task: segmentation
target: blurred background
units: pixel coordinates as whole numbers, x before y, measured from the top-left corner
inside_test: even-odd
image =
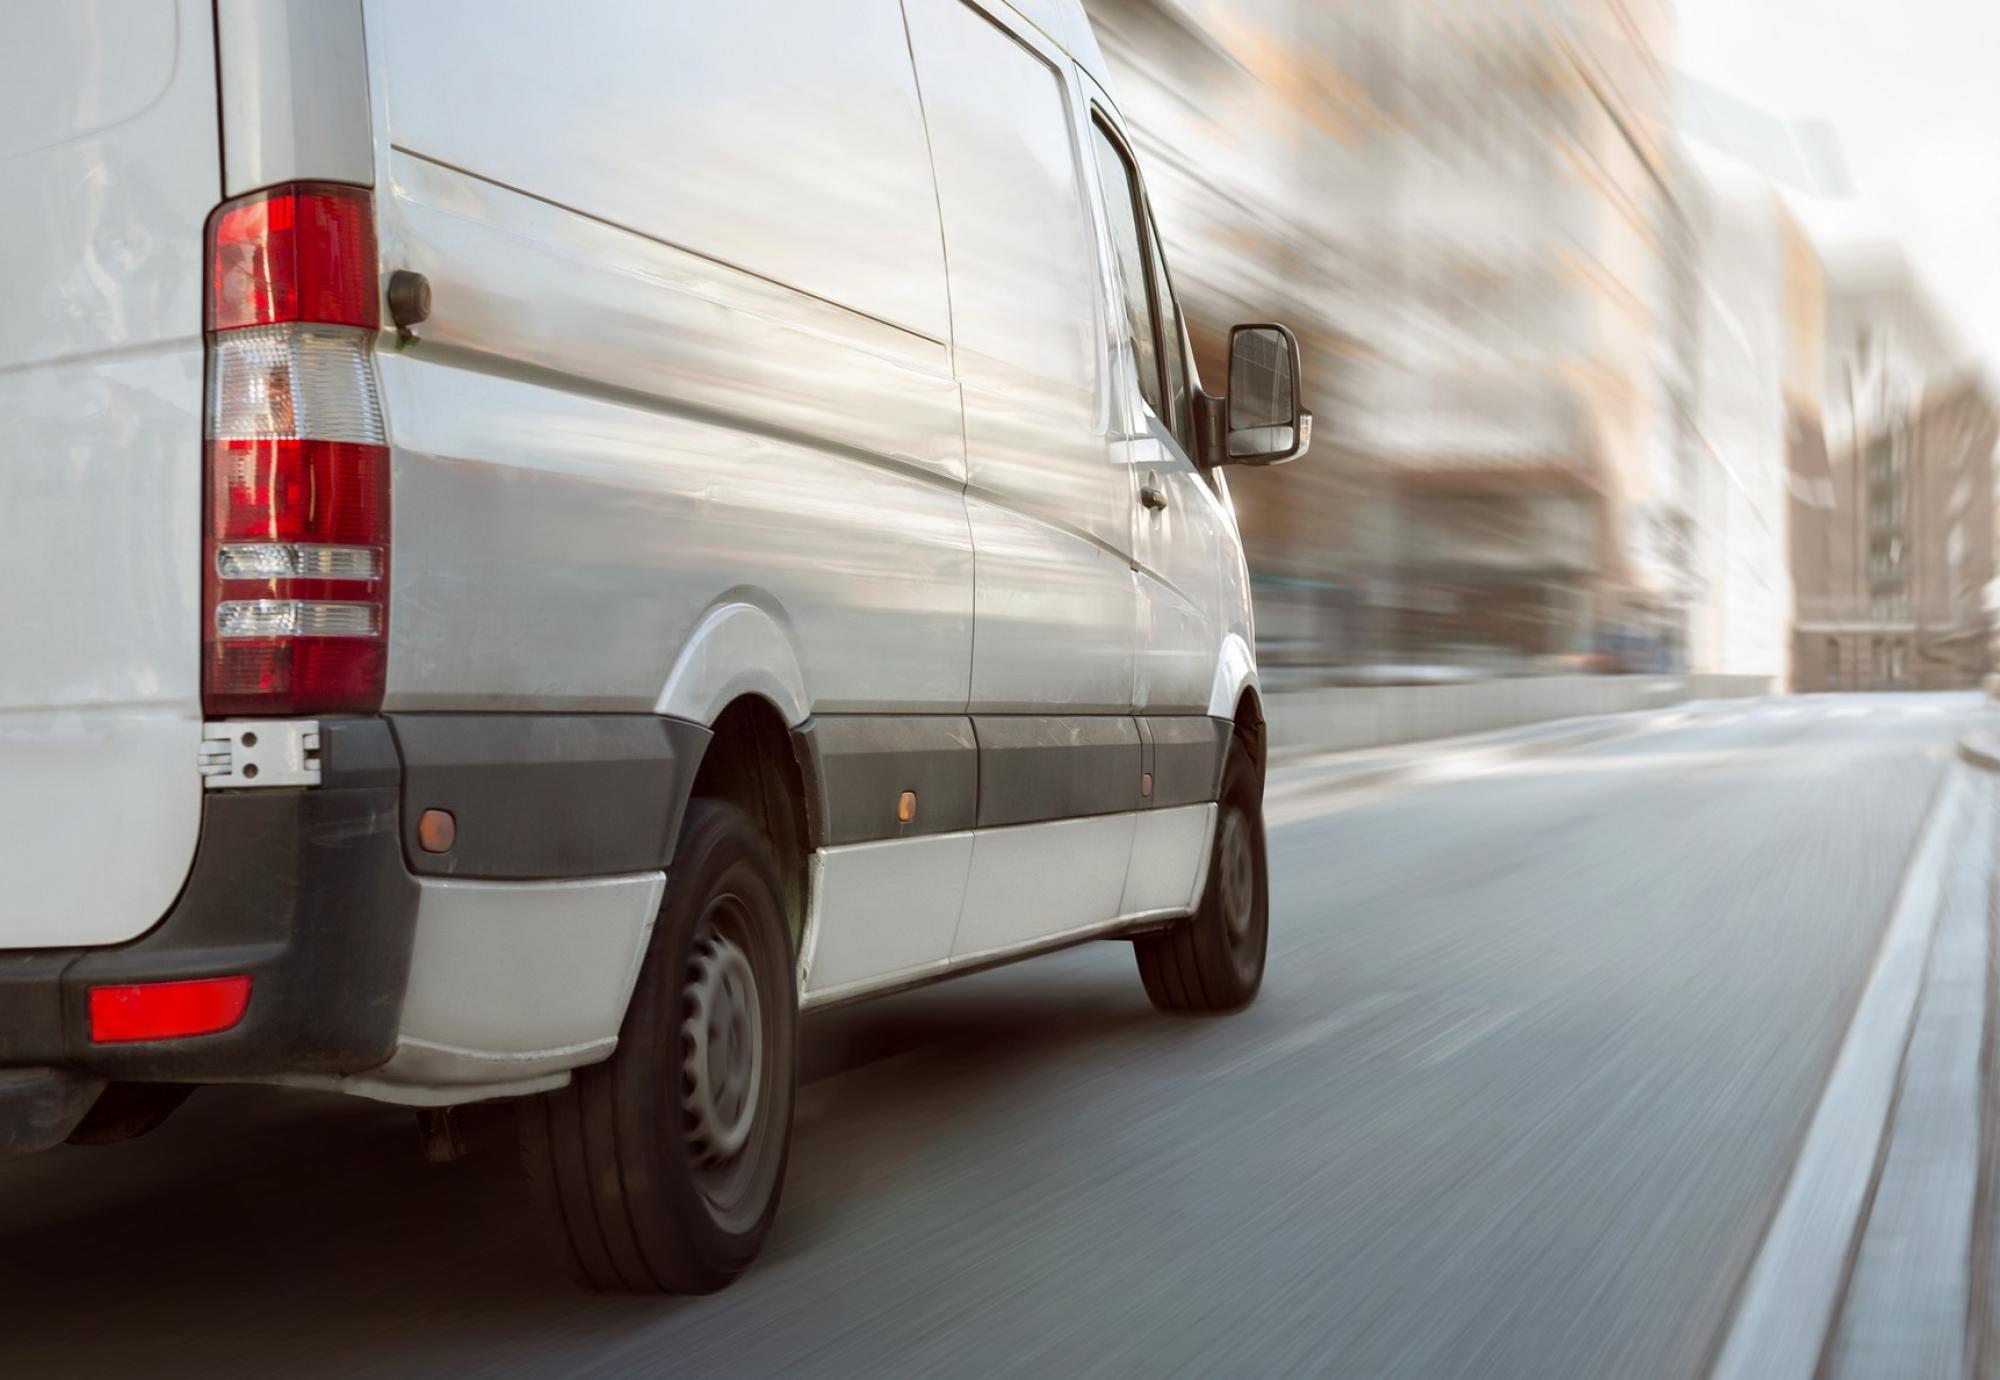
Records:
[[[1895,159],[1896,120],[1870,120],[1870,100],[1919,120],[1911,88],[1953,76],[1952,35],[1855,4],[1745,6],[1699,0],[1086,0],[1142,155],[1205,376],[1213,382],[1230,322],[1283,319],[1301,334],[1317,445],[1305,464],[1231,475],[1258,601],[1259,659],[1275,684],[1409,683],[1581,671],[1767,677],[1780,689],[1938,689],[1978,685],[1992,664],[1994,392],[1934,284],[1950,253],[1913,264],[1899,232],[1910,216],[1863,216],[1838,127],[1812,110],[1766,111],[1768,92],[1711,84],[1688,64],[1798,99],[1826,96],[1880,159]],[[1968,168],[1937,158],[1936,121],[1913,144],[1947,187]],[[1821,88],[1777,89],[1788,65],[1817,73]],[[1921,50],[1918,70],[1894,70],[1899,40]]]
[[[147,1139],[0,1163],[0,1376],[847,1375],[1307,1374],[1533,1380],[1716,1376],[1742,1318],[1800,1319],[1805,1377],[2000,1376],[2000,1026],[1992,1015],[2000,708],[1979,694],[1775,695],[1767,692],[1966,690],[1995,670],[1994,459],[2000,412],[1987,364],[2000,346],[2000,185],[1987,147],[2000,123],[2000,3],[1952,0],[1084,0],[1133,135],[1210,388],[1232,323],[1285,321],[1303,341],[1315,446],[1299,464],[1228,471],[1254,584],[1269,736],[1271,967],[1257,1004],[1227,1021],[1159,1019],[1121,942],[1095,945],[803,1019],[797,1129],[777,1233],[754,1271],[712,1300],[587,1296],[555,1279],[521,1195],[511,1108],[470,1108],[462,1164],[426,1163],[408,1109],[331,1094],[212,1087]],[[1824,1225],[1818,1254],[1770,1227],[1791,1200]],[[1858,1068],[1892,1110],[1825,1089]]]

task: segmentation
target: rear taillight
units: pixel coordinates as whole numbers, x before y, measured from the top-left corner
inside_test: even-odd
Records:
[[[252,194],[219,207],[209,220],[207,458],[204,629],[204,707],[211,716],[372,711],[380,706],[386,668],[389,538],[389,458],[371,351],[379,322],[377,254],[370,195],[365,189],[333,184],[299,184]]]
[[[376,242],[369,191],[341,184],[306,183],[257,192],[219,207],[211,219],[209,233],[210,289],[207,327],[214,332],[256,325],[315,322],[373,329],[379,326]]]

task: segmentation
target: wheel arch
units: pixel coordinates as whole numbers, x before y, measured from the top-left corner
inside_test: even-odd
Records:
[[[1260,784],[1265,774],[1267,758],[1267,728],[1259,692],[1255,686],[1247,686],[1240,693],[1232,717],[1234,740],[1241,745],[1250,759]]]
[[[1242,635],[1233,632],[1226,635],[1217,656],[1207,711],[1214,718],[1233,719],[1246,694],[1257,704],[1261,720],[1261,687],[1254,655],[1249,644]]]
[[[810,893],[810,867],[819,832],[815,770],[810,754],[787,721],[785,707],[754,691],[736,696],[716,716],[689,792],[689,798],[718,800],[733,804],[759,825],[773,848],[785,886],[785,903],[795,954],[803,938]]]
[[[1251,756],[1260,778],[1264,772],[1267,750],[1267,727],[1261,685],[1253,653],[1247,641],[1240,634],[1230,633],[1225,638],[1217,659],[1208,709],[1209,717],[1230,721],[1234,726],[1234,736]]]
[[[758,697],[769,704],[789,730],[809,718],[812,700],[788,617],[757,591],[736,590],[723,595],[704,613],[686,639],[663,684],[654,713],[711,726],[745,697]]]

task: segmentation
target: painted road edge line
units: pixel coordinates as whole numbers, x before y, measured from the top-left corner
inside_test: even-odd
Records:
[[[1967,769],[1949,766],[1904,873],[1880,949],[1774,1215],[1741,1291],[1710,1380],[1812,1380],[1834,1321],[1850,1254],[1875,1173],[1923,978],[1933,931],[1942,906],[1946,842],[1967,796]]]

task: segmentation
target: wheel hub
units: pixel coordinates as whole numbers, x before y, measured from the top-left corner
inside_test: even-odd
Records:
[[[762,1025],[754,976],[748,956],[728,938],[711,930],[698,937],[689,963],[685,995],[686,1016],[681,1029],[683,1106],[687,1112],[688,1139],[698,1162],[716,1166],[739,1154],[751,1135],[758,1102],[762,1065]]]
[[[1220,899],[1225,931],[1232,947],[1239,947],[1249,939],[1255,900],[1255,866],[1249,826],[1242,812],[1232,807],[1224,812],[1218,862],[1220,869]]]

